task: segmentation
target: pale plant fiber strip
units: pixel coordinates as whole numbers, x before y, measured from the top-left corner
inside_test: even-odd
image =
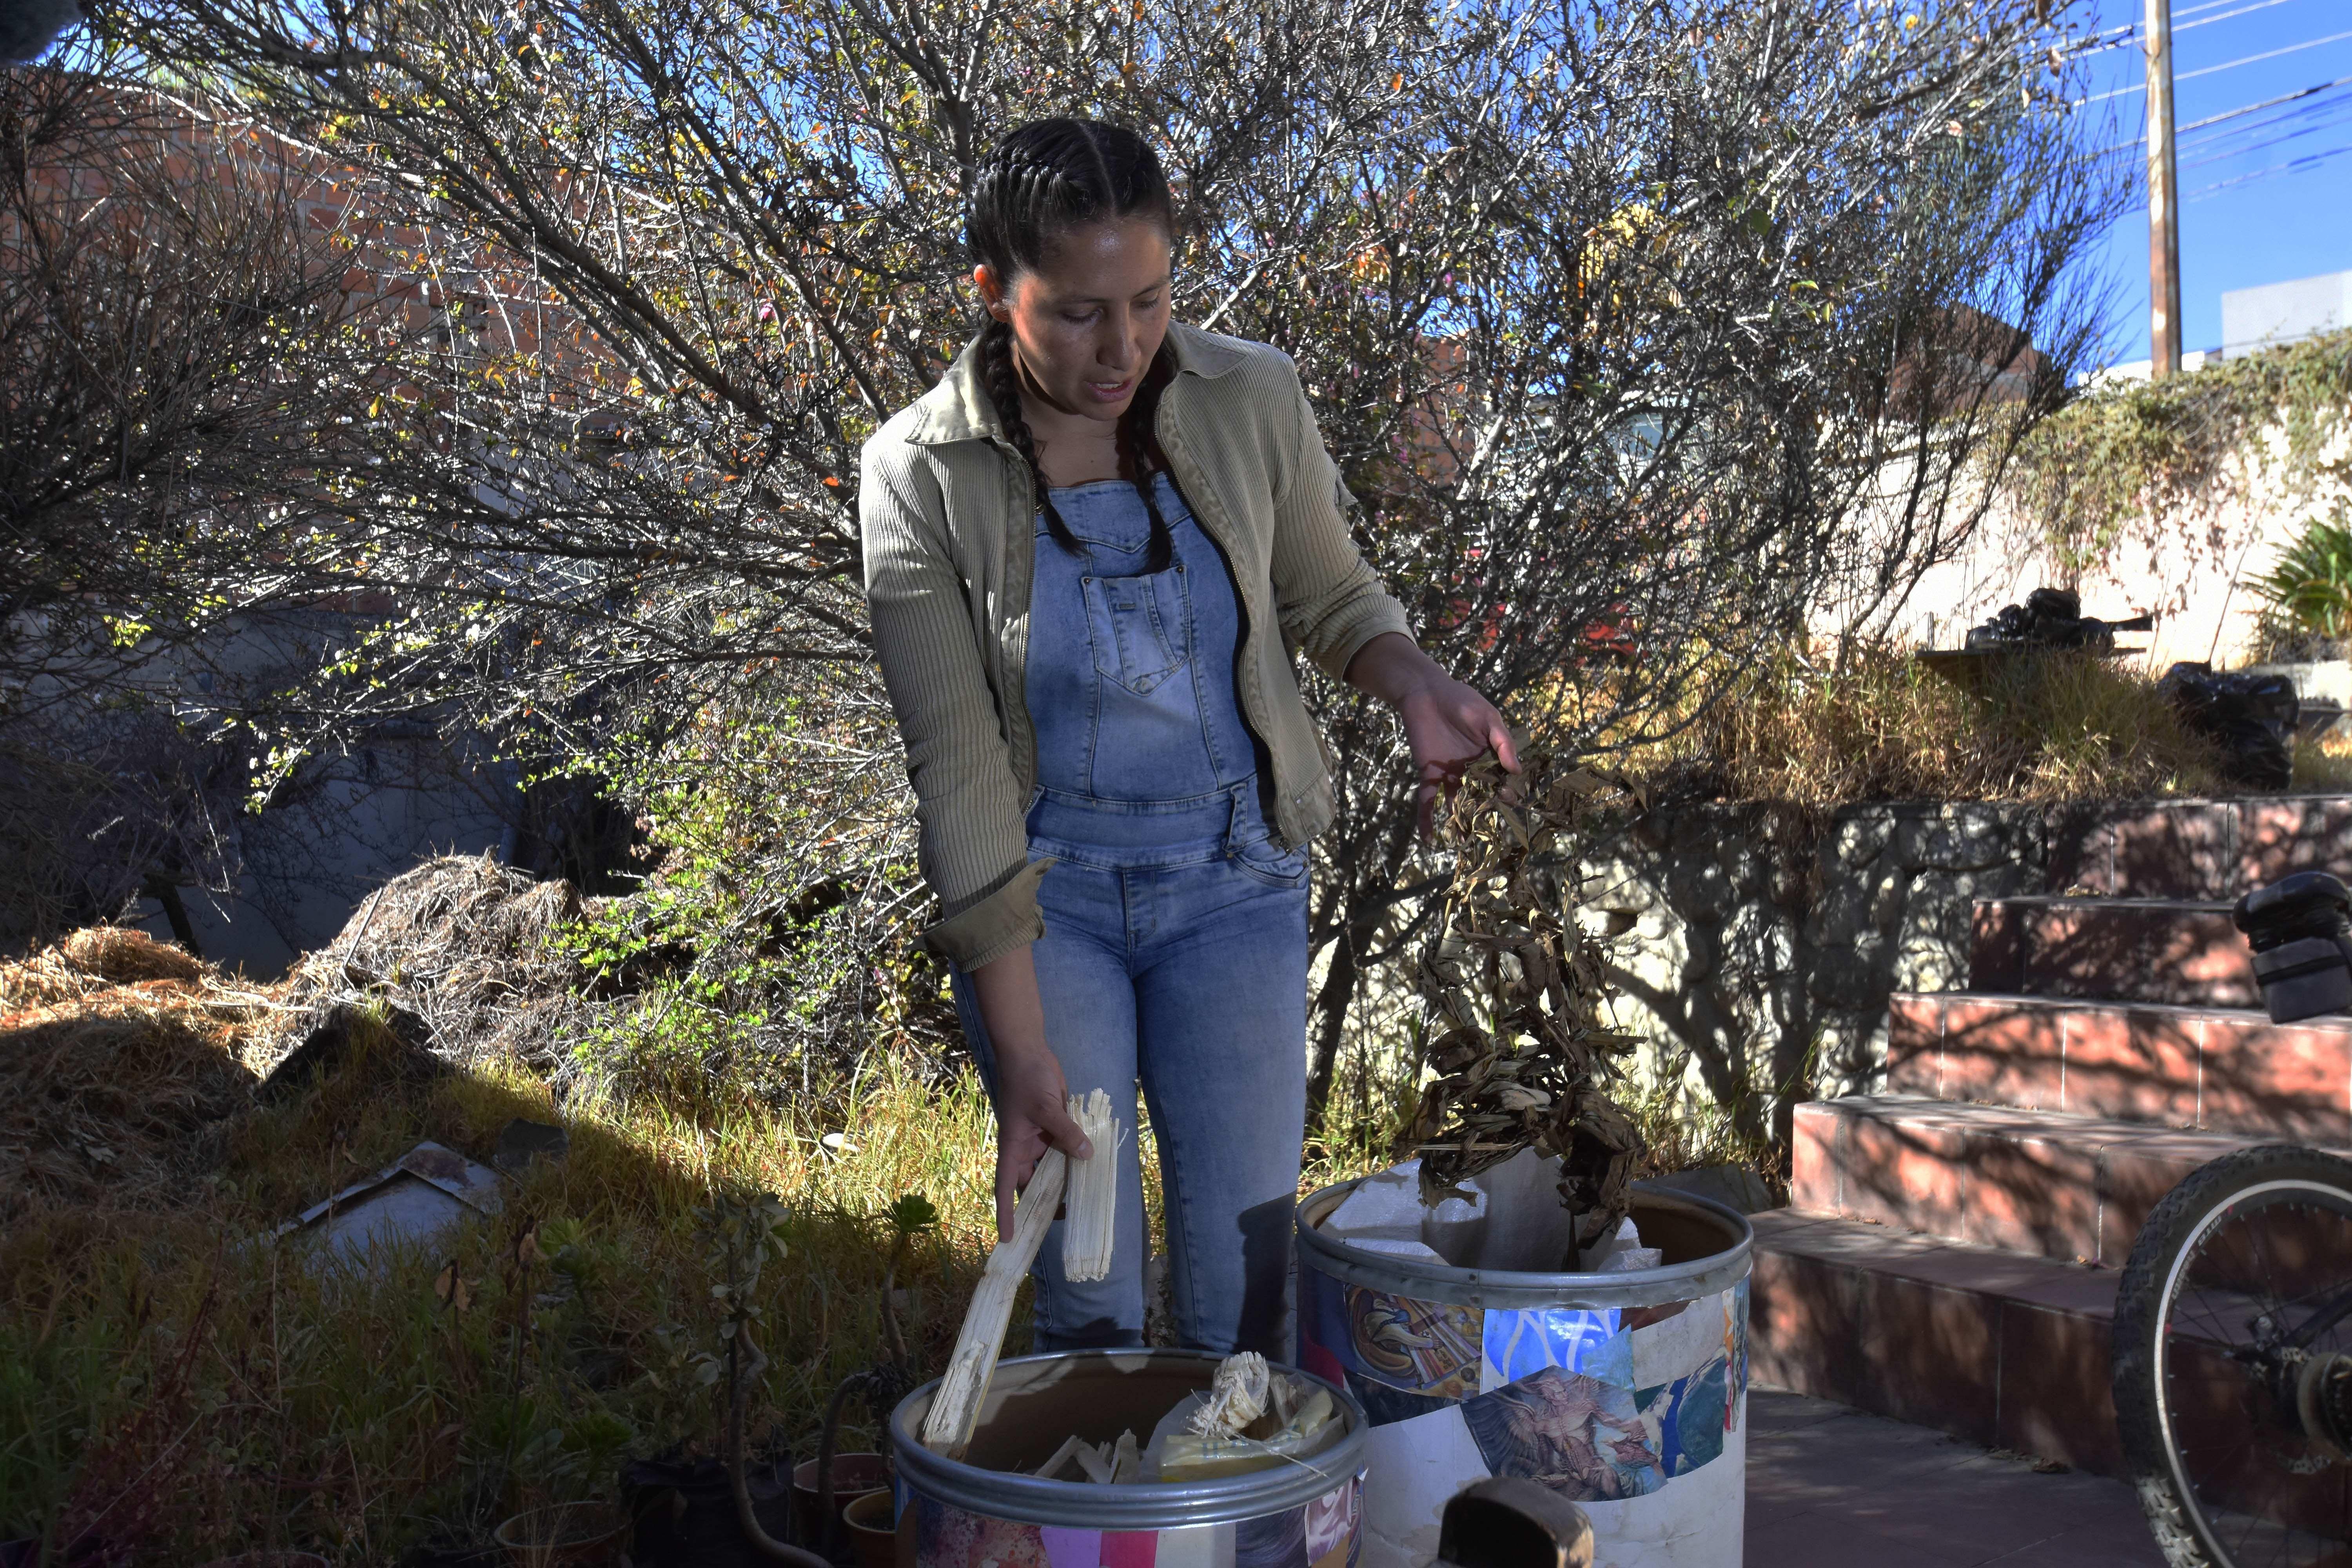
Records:
[[[1087,1096],[1068,1096],[1067,1110],[1092,1146],[1091,1157],[1071,1164],[1063,1243],[1063,1271],[1066,1280],[1089,1281],[1106,1278],[1110,1270],[1114,1247],[1119,1152],[1129,1130],[1113,1116],[1108,1093],[1098,1088]]]
[[[1018,1285],[1035,1259],[1062,1200],[1067,1163],[1061,1150],[1049,1148],[1044,1153],[1017,1205],[1013,1237],[992,1249],[964,1320],[948,1368],[926,1417],[921,1436],[924,1446],[950,1458],[961,1458],[976,1427],[980,1410],[999,1356]]]

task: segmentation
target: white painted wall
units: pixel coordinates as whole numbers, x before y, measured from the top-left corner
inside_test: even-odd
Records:
[[[2222,295],[2223,357],[2236,358],[2268,346],[2294,342],[2352,325],[2352,269],[2226,292]]]

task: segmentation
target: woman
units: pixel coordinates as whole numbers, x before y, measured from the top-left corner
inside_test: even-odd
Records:
[[[922,871],[945,910],[925,940],[952,963],[958,1008],[998,1115],[998,1226],[1045,1148],[1122,1162],[1112,1272],[1085,1285],[1061,1278],[1058,1225],[1037,1265],[1038,1349],[1140,1343],[1143,1204],[1134,1145],[1091,1150],[1064,1108],[1066,1092],[1102,1089],[1130,1128],[1139,1077],[1162,1159],[1175,1327],[1187,1346],[1286,1354],[1289,1236],[1303,1133],[1308,840],[1330,819],[1331,789],[1289,648],[1399,710],[1428,795],[1447,772],[1492,746],[1511,764],[1509,733],[1489,703],[1427,659],[1349,537],[1343,491],[1289,360],[1274,349],[1171,322],[1171,195],[1151,148],[1118,127],[1064,119],[1034,122],[1010,134],[976,178],[966,234],[987,322],[935,388],[891,419],[864,447],[860,520],[875,640],[917,795]]]

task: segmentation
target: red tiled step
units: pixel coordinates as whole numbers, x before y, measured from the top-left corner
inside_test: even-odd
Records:
[[[2232,922],[2228,903],[2150,900],[2026,897],[1976,901],[1970,989],[2055,997],[2148,1001],[2173,1005],[2247,1008],[2262,1005],[2249,947]]]
[[[2050,828],[2048,871],[2053,894],[2075,889],[2101,896],[2160,899],[2232,900],[2245,890],[2301,868],[2342,869],[2352,866],[2352,795],[2278,795],[2231,800],[2192,800],[2084,805],[2053,813]]]
[[[2262,1142],[2236,1135],[2179,1131],[2147,1124],[1897,1096],[1858,1096],[1800,1105],[1794,1113],[1792,1206],[1813,1215],[1860,1221],[1948,1240],[2000,1247],[2060,1261],[2122,1267],[2148,1212],[2179,1181],[2208,1161]]]
[[[2040,1455],[2105,1475],[2121,1473],[2110,1390],[2109,1334],[2117,1272],[1913,1236],[1853,1221],[1780,1210],[1751,1215],[1757,1237],[1751,1289],[1750,1367],[1753,1377],[1904,1421],[1937,1427],[1978,1443]]]
[[[1780,1210],[1756,1215],[1749,1344],[1752,1377],[1994,1446],[2049,1457],[2097,1473],[2118,1474],[2122,1462],[2111,1397],[2110,1338],[2119,1274]],[[2217,1345],[2175,1337],[2171,1353],[2184,1358],[2174,1385],[2189,1430],[2242,1429],[2247,1375]],[[2261,1478],[2266,1512],[2318,1531],[2340,1528],[2346,1499],[2340,1475],[2324,1469],[2298,1484],[2273,1471]],[[2203,1296],[2212,1321],[2243,1322],[2256,1307],[2253,1297]]]
[[[2352,1017],[2336,1016],[2279,1026],[2259,1011],[1960,993],[1895,993],[1890,999],[1888,1082],[1892,1091],[2036,1110],[2050,1110],[2337,1146],[2352,1143]]]

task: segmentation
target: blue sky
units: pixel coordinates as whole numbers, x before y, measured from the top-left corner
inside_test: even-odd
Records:
[[[2352,148],[2352,0],[2173,0],[2177,121],[2181,125],[2325,83],[2342,83],[2323,92],[2180,136],[2183,345],[2188,351],[2218,348],[2221,341],[2221,295],[2226,290],[2352,268],[2352,149],[2282,174],[2258,172],[2334,149]],[[2116,360],[2145,359],[2147,349],[2147,224],[2144,209],[2125,216],[2106,236],[2098,263],[2116,285],[2118,312],[2113,347]],[[2085,58],[2094,93],[2143,85],[2143,62],[2136,39]],[[2144,131],[2144,93],[2131,90],[2091,108],[2115,110],[2120,138],[2137,137]],[[2142,19],[2143,0],[2092,0],[2098,29],[2105,32]],[[2191,74],[2256,56],[2290,51],[2200,76]]]

